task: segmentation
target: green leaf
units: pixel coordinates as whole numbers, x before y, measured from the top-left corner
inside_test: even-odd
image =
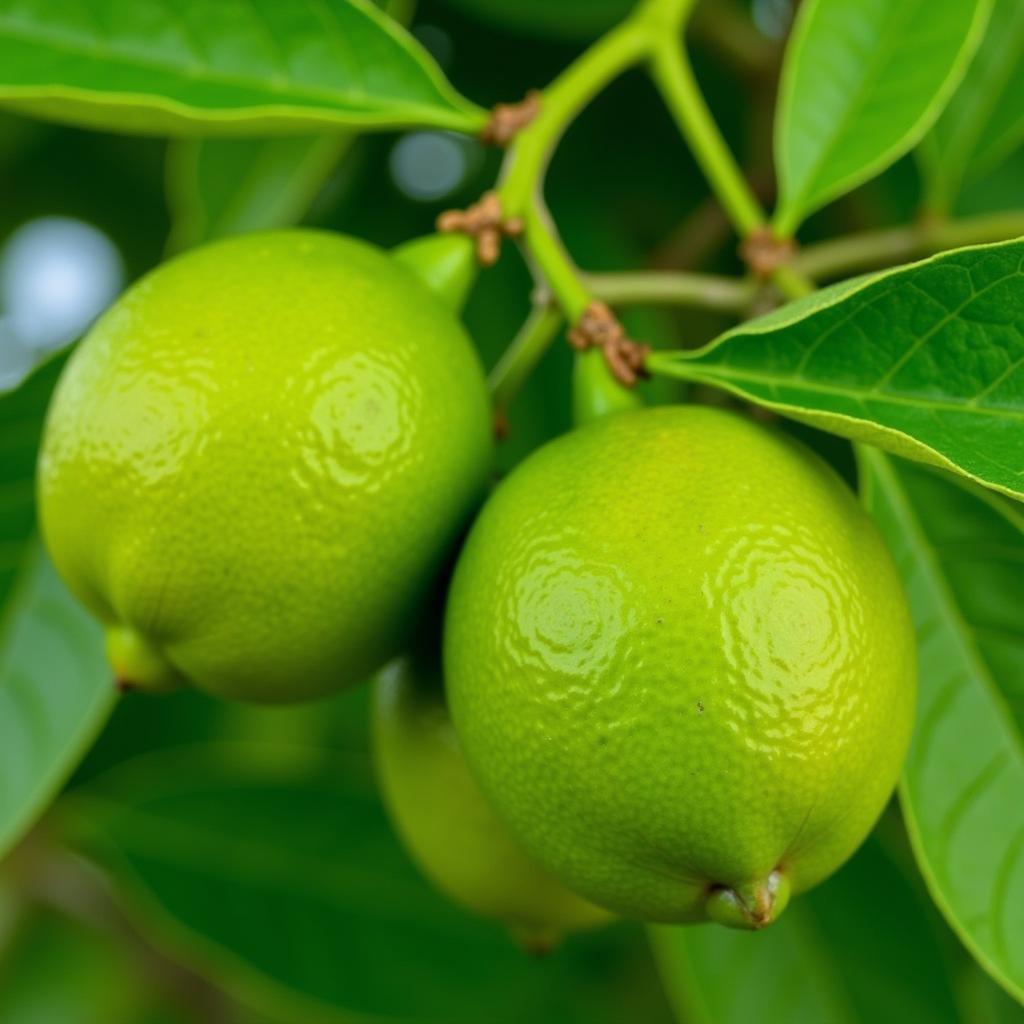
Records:
[[[167,186],[172,225],[168,248],[177,252],[212,239],[246,232],[289,226],[300,221],[355,137],[348,133],[330,133],[277,139],[192,139],[172,141],[168,151]]]
[[[436,894],[414,869],[392,835],[364,759],[309,749],[289,761],[259,746],[240,756],[236,748],[213,745],[129,761],[76,796],[80,837],[90,851],[111,869],[139,926],[213,977],[238,997],[287,1020],[320,1020],[340,1013],[447,1022],[548,1022],[560,1024],[615,1024],[624,1019],[662,1020],[656,1011],[629,1015],[611,993],[644,953],[639,933],[624,926],[573,941],[548,960],[536,961],[518,950],[500,927],[469,917]]]
[[[931,209],[946,210],[954,202],[961,185],[992,169],[1024,140],[1024,5],[1018,0],[995,0],[991,18],[983,40],[961,84],[941,116],[922,143],[921,152],[926,191]]]
[[[747,933],[710,925],[680,928],[652,927],[650,932],[655,955],[680,1022],[692,1024],[855,1024],[869,1020],[950,1022],[958,1020],[949,974],[926,911],[907,881],[872,839],[837,876],[792,903],[780,920],[762,933]]]
[[[1017,498],[1024,494],[1024,239],[943,253],[926,261],[835,285],[727,332],[701,350],[652,355],[648,362],[650,371],[713,384],[821,429],[952,470]]]
[[[426,51],[407,32],[365,0],[218,0],[217,4],[201,0],[108,0],[103,5],[21,0],[0,10],[0,101],[24,113],[108,130],[164,134],[294,134],[341,127],[376,128],[429,126],[473,133],[484,125],[486,114],[453,90]]]
[[[166,184],[172,226],[166,249],[172,254],[213,239],[241,233],[285,227],[300,223],[359,136],[355,131],[336,131],[282,138],[191,138],[171,141],[167,149]],[[404,2],[391,0],[377,6],[400,22],[411,13]]]
[[[959,997],[964,1009],[964,1020],[972,1024],[1024,1024],[1024,1006],[1014,1000],[972,961],[970,967],[961,973],[958,988]]]
[[[5,853],[44,811],[95,738],[113,707],[116,693],[106,660],[101,629],[67,592],[41,551],[33,549],[5,606],[0,626],[0,857]]]
[[[42,909],[23,922],[0,961],[0,1019],[8,1024],[71,1024],[88,1020],[105,1024],[141,1024],[146,1021],[184,1021],[184,1016],[157,1016],[156,996],[147,973],[139,970],[135,949],[119,944],[110,933]]]
[[[938,116],[961,77],[981,37],[992,0],[805,0],[800,8],[784,61],[776,119],[775,156],[781,197],[774,225],[780,234],[790,235],[809,213],[885,169],[913,146]]]
[[[1024,662],[1024,519],[1019,508],[995,495],[968,487],[944,475],[864,449],[860,454],[866,503],[879,523],[903,575],[914,618],[919,647],[919,701],[916,730],[899,790],[917,861],[934,898],[950,924],[983,967],[1018,1000],[1024,1001]]]

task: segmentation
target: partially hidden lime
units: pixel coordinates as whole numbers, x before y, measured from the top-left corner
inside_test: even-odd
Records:
[[[405,845],[426,876],[453,901],[475,913],[505,924],[519,943],[532,952],[548,952],[566,933],[592,928],[610,921],[612,915],[579,897],[530,857],[496,816],[469,770],[447,711],[439,668],[405,657],[386,667],[376,679],[373,716],[377,771],[388,810]]]

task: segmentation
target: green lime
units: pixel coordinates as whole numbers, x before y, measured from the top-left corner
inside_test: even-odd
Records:
[[[261,701],[288,701],[314,697],[364,679],[402,648],[437,571],[485,485],[491,450],[487,393],[479,360],[454,314],[419,278],[384,252],[357,240],[319,231],[295,230],[238,237],[195,250],[160,267],[132,287],[97,324],[69,361],[51,406],[40,464],[40,507],[44,535],[57,567],[71,588],[105,622],[114,669],[124,684],[158,688],[186,678],[215,695]]]
[[[910,736],[915,704],[914,639],[900,580],[877,531],[836,473],[803,446],[738,415],[703,407],[666,407],[608,416],[549,444],[516,469],[485,506],[459,559],[450,595],[445,630],[445,669],[452,712],[467,758],[498,813],[533,855],[583,896],[620,913],[656,921],[713,921],[760,928],[778,917],[791,892],[806,890],[836,869],[863,840],[892,792]]]
[[[382,792],[397,830],[424,874],[454,902],[480,915],[504,923],[525,949],[545,953],[566,933],[591,928],[609,921],[612,915],[577,896],[529,856],[496,817],[467,766],[445,704],[440,671],[405,658],[397,660],[381,672],[376,681],[373,718],[377,769]]]

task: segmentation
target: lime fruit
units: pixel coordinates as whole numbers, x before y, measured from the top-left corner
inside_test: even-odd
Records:
[[[403,657],[381,671],[374,684],[373,722],[377,771],[386,805],[400,837],[424,874],[450,899],[474,913],[504,923],[524,948],[537,953],[549,951],[566,933],[595,927],[611,920],[612,915],[577,896],[527,854],[494,814],[469,770],[446,708],[440,669]]]
[[[738,415],[703,407],[663,407],[608,416],[555,441],[530,457],[497,489],[475,524],[455,570],[445,625],[445,671],[453,719],[470,764],[497,812],[532,854],[582,895],[622,914],[654,921],[716,921],[752,929],[774,921],[790,897],[833,872],[867,835],[893,789],[909,741],[915,701],[914,641],[906,603],[894,566],[874,526],[834,471],[798,443]]]
[[[491,450],[488,399],[479,360],[452,310],[412,272],[370,244],[325,232],[294,230],[238,237],[203,247],[165,264],[132,287],[96,325],[67,364],[50,409],[40,464],[40,509],[45,541],[64,580],[108,627],[108,652],[123,683],[155,689],[188,678],[201,688],[225,697],[274,702],[313,698],[365,678],[402,648],[438,567],[485,486]]]

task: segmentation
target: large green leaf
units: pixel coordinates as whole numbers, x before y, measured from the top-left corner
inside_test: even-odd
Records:
[[[283,227],[299,222],[355,137],[350,134],[329,133],[320,135],[273,139],[191,139],[172,141],[168,152],[167,187],[173,229],[167,246],[174,252],[208,240],[249,231]]]
[[[775,155],[781,197],[775,225],[780,233],[789,235],[810,212],[884,169],[913,146],[935,120],[961,77],[980,39],[992,0],[804,0],[786,51],[776,120]]]
[[[1024,239],[944,253],[925,261],[833,286],[730,331],[700,350],[653,355],[648,364],[651,371],[714,384],[811,425],[955,471],[1008,494],[1024,498]]]
[[[776,924],[757,934],[728,930],[714,924],[683,928],[651,927],[651,938],[662,975],[682,1023],[695,1024],[852,1024],[870,1021],[926,1021],[930,1024],[953,1024],[959,1019],[946,963],[924,907],[909,884],[884,853],[876,840],[871,840],[839,874],[819,888],[795,900]]]
[[[105,657],[101,630],[65,589],[40,550],[32,548],[0,618],[0,857],[12,846],[52,800],[99,731],[113,707],[116,692]]]
[[[42,0],[9,0],[0,6],[0,101],[29,114],[111,130],[166,134],[211,134],[300,133],[340,127],[379,128],[422,125],[472,132],[483,126],[486,114],[454,92],[425,50],[405,31],[366,0],[175,0],[108,0],[103,5]]]
[[[141,927],[244,999],[288,1020],[332,1019],[338,1013],[457,1022],[549,1022],[561,1024],[615,1024],[622,1020],[662,1021],[665,1007],[623,1005],[619,984],[645,961],[640,931],[624,927],[576,940],[547,960],[537,961],[520,952],[499,927],[476,920],[448,904],[423,881],[393,838],[364,761],[308,750],[309,757],[283,760],[281,749],[254,748],[250,756],[216,745],[129,761],[76,797],[86,847],[112,870]]]
[[[866,448],[860,453],[866,502],[879,523],[904,577],[919,643],[919,703],[916,728],[901,785],[901,799],[917,859],[937,905],[975,957],[1012,994],[1024,1002],[1024,674],[1024,519],[1019,508],[998,496],[963,485],[932,470],[893,460]]]
[[[961,184],[992,168],[1024,140],[1024,5],[1018,0],[995,0],[992,14],[983,40],[960,86],[921,147],[929,204],[936,209],[947,209],[955,198]]]
[[[278,138],[190,138],[171,141],[167,149],[166,186],[172,225],[166,249],[173,253],[213,239],[246,232],[291,226],[301,221],[359,135],[353,131],[330,131],[317,134]],[[376,6],[402,22],[411,12],[400,0],[389,0]]]

